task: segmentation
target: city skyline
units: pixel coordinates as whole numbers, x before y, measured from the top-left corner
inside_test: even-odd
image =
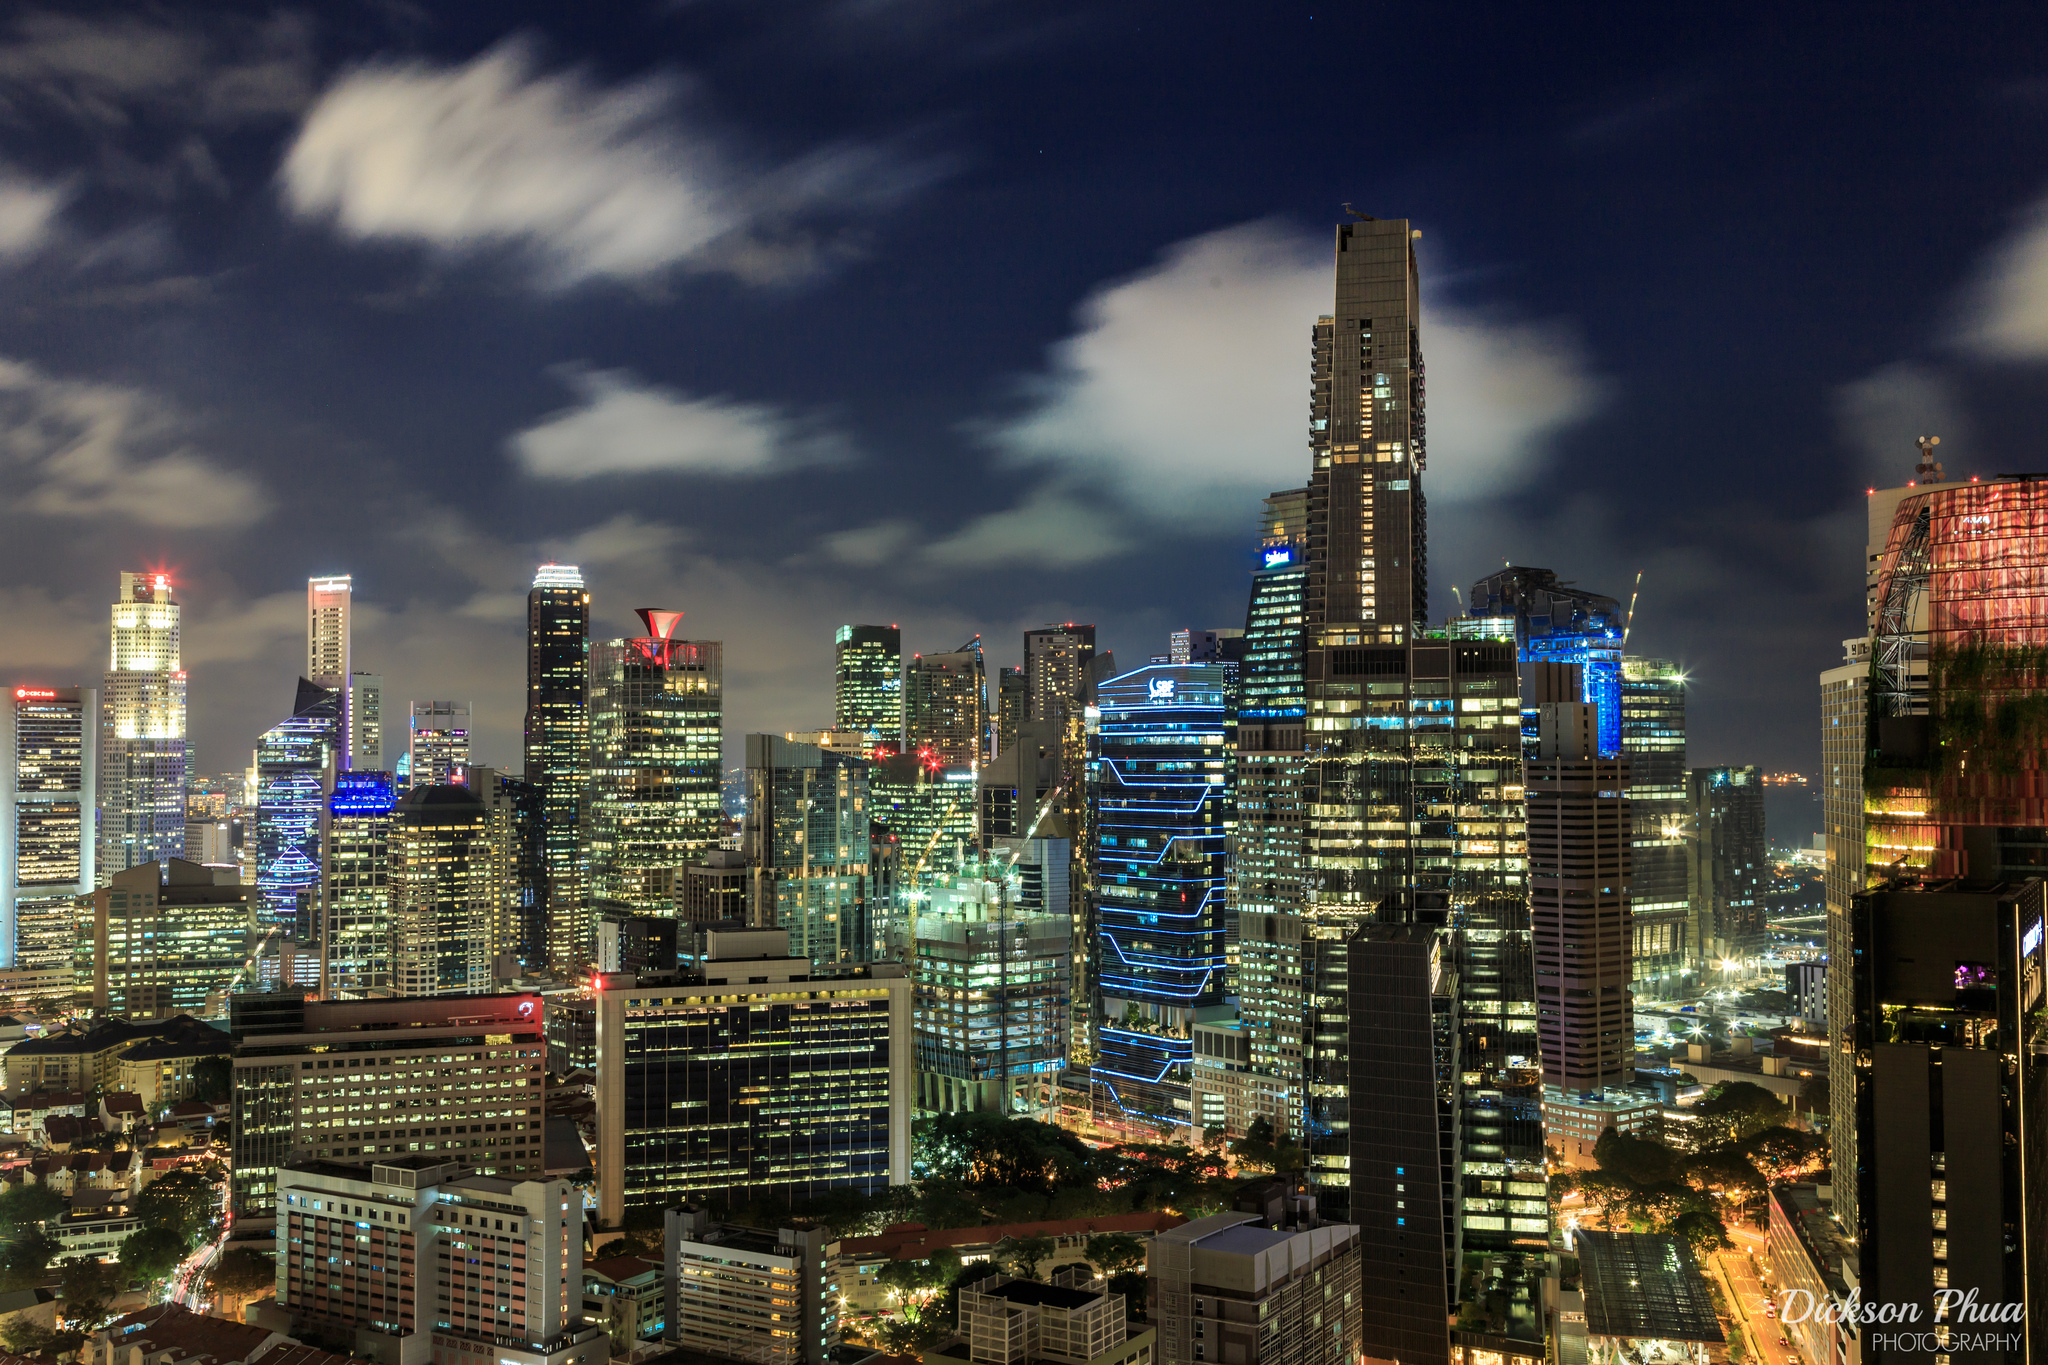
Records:
[[[1778,80],[1801,43],[1839,44],[1802,16],[1764,53],[1722,16],[1674,47],[1622,10],[1463,31],[1427,14],[1271,18],[1219,9],[894,14],[868,25],[828,2],[750,14],[716,3],[588,26],[538,7],[444,12],[422,28],[260,25],[172,5],[131,26],[82,16],[0,29],[0,91],[19,112],[4,190],[22,225],[0,244],[0,302],[13,310],[0,420],[20,432],[0,616],[3,681],[58,686],[91,681],[100,585],[115,570],[162,564],[183,588],[199,770],[237,768],[296,649],[304,577],[353,576],[355,654],[385,673],[392,697],[471,697],[482,760],[515,761],[520,590],[547,557],[585,566],[601,636],[643,602],[670,602],[729,649],[734,733],[817,724],[837,625],[900,620],[910,652],[944,650],[980,631],[999,670],[1021,632],[1050,620],[1095,622],[1105,647],[1236,622],[1258,497],[1300,480],[1298,337],[1328,303],[1324,235],[1343,202],[1414,223],[1436,332],[1431,606],[1512,558],[1622,598],[1645,572],[1629,647],[1690,669],[1697,759],[1814,771],[1805,679],[1855,627],[1855,586],[1835,550],[1857,539],[1860,490],[1900,481],[1920,431],[1938,431],[1957,474],[2024,469],[2040,384],[2031,149],[2048,131],[1997,24],[1956,36],[1911,11],[1857,33],[1839,68]],[[479,183],[476,214],[445,216],[425,181],[372,202],[355,174],[378,134],[464,95],[520,113],[469,131],[503,153],[463,164],[590,166],[593,198],[543,180],[532,211]],[[1416,133],[1360,164],[1340,110],[1343,63],[1388,40],[1417,53],[1398,81]],[[177,37],[190,60],[147,89],[62,65],[65,35],[125,44]],[[1959,93],[1930,120],[1895,98],[1904,71]],[[605,232],[602,195],[642,207],[644,241]],[[1755,214],[1756,232],[1703,228],[1701,173],[1719,214]],[[1240,98],[1197,102],[1227,51]],[[1729,372],[1746,372],[1741,435],[1727,431]],[[1955,147],[2009,150],[1958,172]],[[215,109],[209,83],[260,93]],[[792,78],[832,100],[780,99]]]

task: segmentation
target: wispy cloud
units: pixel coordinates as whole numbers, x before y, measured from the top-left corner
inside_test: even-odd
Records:
[[[188,530],[248,526],[267,514],[272,500],[256,482],[190,447],[186,423],[165,402],[140,391],[109,385],[57,379],[21,362],[0,359],[0,462],[11,467],[15,508],[35,514],[73,518],[116,518],[149,526]]]
[[[334,83],[309,114],[280,171],[287,202],[300,215],[329,221],[351,239],[412,242],[454,252],[507,248],[533,259],[544,282],[561,287],[591,278],[642,279],[677,267],[721,271],[751,280],[785,279],[814,268],[829,234],[805,226],[828,205],[835,223],[890,204],[923,184],[935,170],[874,145],[841,143],[780,164],[757,164],[725,136],[684,119],[681,83],[659,78],[606,87],[579,71],[539,72],[528,44],[512,41],[457,67],[385,63],[359,69]]]
[[[1899,360],[1839,388],[1834,395],[1835,416],[1842,435],[1861,456],[1861,473],[1875,485],[1889,486],[1905,482],[1918,458],[1915,437],[1924,434],[1940,436],[1949,450],[1967,447],[1969,431],[1964,406],[1953,379],[1941,368],[1927,362]]]
[[[566,368],[561,372],[582,401],[513,436],[508,444],[516,462],[528,474],[545,479],[578,480],[620,474],[693,473],[731,476],[766,475],[805,465],[843,461],[851,455],[847,441],[815,419],[796,418],[772,406],[719,397],[702,397],[644,382],[625,372]]]
[[[1207,234],[1172,246],[1154,268],[1097,290],[1079,309],[1080,329],[1053,348],[1048,372],[1025,383],[1026,409],[986,432],[987,439],[1016,462],[1054,466],[1082,480],[1114,488],[1133,509],[1155,516],[1247,520],[1260,494],[1301,482],[1307,466],[1306,354],[1315,317],[1329,307],[1332,267],[1329,243],[1274,223],[1260,221]],[[1429,299],[1423,308],[1427,362],[1449,380],[1431,385],[1430,484],[1433,496],[1478,497],[1511,491],[1535,475],[1548,439],[1595,409],[1604,392],[1566,326],[1533,323]]]
[[[25,256],[39,250],[54,238],[58,216],[68,196],[66,188],[0,171],[0,258]]]
[[[2028,207],[2013,231],[1990,254],[1966,293],[1960,330],[1962,343],[1979,354],[1990,358],[2036,360],[2048,357],[2048,196]]]
[[[305,17],[284,11],[258,22],[222,12],[175,22],[157,15],[96,19],[50,10],[30,10],[18,17],[0,48],[0,107],[18,116],[32,109],[54,111],[79,123],[107,130],[128,129],[148,118],[218,126],[295,113],[309,102],[313,91],[312,29]]]

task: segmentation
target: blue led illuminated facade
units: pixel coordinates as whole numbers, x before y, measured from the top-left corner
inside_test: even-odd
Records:
[[[341,709],[338,692],[300,678],[293,715],[263,733],[257,745],[257,876],[266,919],[302,937],[309,937],[321,880],[320,855],[323,777],[338,748]]]
[[[1306,715],[1303,664],[1308,576],[1306,553],[1307,489],[1278,492],[1266,497],[1257,562],[1247,613],[1239,715],[1247,720],[1288,720]]]
[[[1094,1078],[1107,1086],[1125,1112],[1188,1123],[1192,1026],[1199,1011],[1223,1005],[1225,980],[1226,821],[1231,799],[1229,761],[1236,723],[1226,696],[1225,664],[1151,664],[1098,685],[1097,832],[1099,991],[1104,1006]]]
[[[374,770],[337,772],[327,803],[321,842],[321,891],[322,992],[346,994],[391,987],[390,841],[397,790],[391,774]]]
[[[1547,662],[1576,665],[1583,671],[1583,701],[1598,707],[1600,756],[1613,758],[1623,752],[1622,664],[1624,622],[1618,600],[1562,584],[1551,569],[1510,566],[1473,584],[1470,617],[1512,617],[1520,660],[1524,663]],[[1525,695],[1523,713],[1524,754],[1533,758],[1537,739],[1535,708]]]

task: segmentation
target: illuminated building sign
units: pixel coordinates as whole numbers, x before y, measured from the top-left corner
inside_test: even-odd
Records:
[[[336,815],[388,814],[395,805],[394,786],[388,774],[379,773],[343,773],[336,776],[334,789],[329,802],[330,811]]]
[[[15,695],[18,699],[47,699],[54,700],[56,696],[55,690],[37,689],[23,687],[17,689]]]
[[[1159,678],[1150,680],[1148,694],[1149,700],[1154,703],[1172,703],[1175,695],[1175,680],[1171,678]]]
[[[1263,553],[1263,564],[1267,569],[1294,563],[1294,551],[1289,547],[1267,548]]]

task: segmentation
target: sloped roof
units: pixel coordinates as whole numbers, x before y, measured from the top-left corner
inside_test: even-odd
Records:
[[[247,1362],[275,1341],[290,1340],[265,1328],[204,1316],[170,1303],[147,1308],[115,1320],[106,1330],[111,1340],[119,1346],[140,1345],[148,1352],[171,1350],[181,1359],[194,1356],[208,1356],[219,1363]]]
[[[869,1259],[923,1260],[940,1248],[991,1245],[1007,1237],[1017,1239],[1041,1235],[1052,1237],[1109,1233],[1157,1234],[1188,1221],[1180,1215],[1155,1211],[1097,1217],[934,1230],[915,1223],[895,1225],[874,1236],[842,1239],[839,1252],[842,1257]]]
[[[626,1281],[651,1271],[658,1271],[662,1269],[660,1262],[636,1255],[617,1256],[588,1264],[584,1268],[586,1274],[595,1274],[616,1283]]]

